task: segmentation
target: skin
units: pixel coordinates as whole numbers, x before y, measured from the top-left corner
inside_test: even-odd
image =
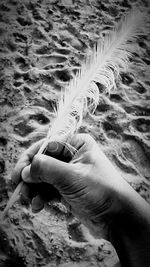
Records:
[[[88,135],[84,134],[78,134],[71,139],[70,145],[75,148],[72,153],[60,143],[50,143],[47,150],[47,155],[36,155],[43,141],[39,141],[26,150],[18,162],[12,175],[12,179],[16,184],[23,178],[24,184],[22,191],[22,197],[31,202],[33,212],[37,212],[44,208],[44,204],[55,198],[59,199],[63,198],[64,202],[71,207],[72,213],[82,221],[91,231],[97,238],[102,237],[111,241],[115,248],[120,259],[121,266],[126,267],[150,267],[150,207],[145,201],[120,175],[110,161],[100,149],[94,139]]]

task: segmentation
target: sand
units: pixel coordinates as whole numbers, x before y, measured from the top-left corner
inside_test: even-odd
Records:
[[[121,0],[92,1],[62,0],[40,0],[36,1],[30,0],[0,0],[0,124],[0,212],[3,210],[14,189],[11,181],[10,174],[22,152],[31,144],[46,135],[49,126],[53,121],[53,106],[58,98],[61,91],[81,65],[84,57],[89,54],[97,39],[113,27],[122,14],[135,5],[139,6],[143,13],[149,10],[149,0]],[[127,68],[117,80],[117,89],[108,95],[102,96],[94,115],[86,117],[79,132],[89,133],[96,139],[102,149],[111,160],[120,173],[133,187],[136,191],[150,203],[150,80],[149,76],[150,66],[150,36],[145,33],[134,42],[134,55]],[[19,200],[9,212],[9,217],[4,224],[0,226],[0,266],[31,267],[42,266],[51,267],[55,266],[64,267],[95,267],[100,266],[115,267],[119,266],[119,261],[115,252],[110,243],[103,239],[95,240],[80,223],[67,210],[62,204],[53,203],[46,209],[37,214],[33,214],[30,207],[21,204]]]

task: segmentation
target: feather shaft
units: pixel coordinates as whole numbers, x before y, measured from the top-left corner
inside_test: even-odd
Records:
[[[141,35],[141,15],[136,9],[124,18],[121,21],[113,31],[106,35],[103,39],[98,41],[89,57],[85,59],[79,71],[76,75],[70,82],[61,96],[56,113],[56,118],[52,126],[49,130],[45,141],[39,151],[38,154],[44,153],[49,142],[52,141],[61,141],[67,144],[68,137],[73,136],[81,126],[83,117],[88,111],[94,111],[98,105],[99,99],[99,89],[96,83],[100,83],[108,93],[115,85],[116,74],[119,75],[120,69],[125,69],[132,53],[131,44],[140,33]],[[15,201],[22,186],[22,181],[16,189],[3,212],[6,216],[7,211]]]

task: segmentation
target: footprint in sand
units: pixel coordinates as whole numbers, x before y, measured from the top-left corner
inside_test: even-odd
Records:
[[[14,132],[19,135],[23,137],[24,137],[33,132],[35,129],[34,127],[27,125],[27,122],[23,120],[18,123],[14,125]]]
[[[47,35],[43,28],[39,26],[40,27],[37,26],[33,29],[32,38],[33,43],[37,44],[41,44],[42,40],[45,41],[47,41]]]
[[[40,124],[42,125],[47,124],[50,122],[49,118],[43,114],[42,113],[38,113],[36,114],[30,115],[30,119],[32,119],[36,121]]]
[[[120,75],[122,80],[122,83],[128,86],[132,84],[134,80],[133,76],[132,75],[132,74],[125,72],[124,74],[123,71]]]
[[[65,63],[64,62],[68,59],[64,56],[59,54],[52,54],[49,56],[50,55],[44,56],[42,56],[38,57],[37,62],[37,67],[40,68],[44,68],[46,69],[51,68],[55,68],[57,64]]]
[[[143,84],[145,83],[137,82],[138,83],[134,85],[133,83],[132,87],[137,93],[141,94],[141,95],[146,93],[147,91],[146,86]]]
[[[149,154],[146,150],[142,145],[143,141],[139,141],[133,136],[127,137],[126,136],[121,149],[123,154],[127,160],[131,161],[137,169],[146,179],[150,180],[150,165]]]
[[[120,103],[124,101],[122,96],[116,93],[112,93],[111,95],[110,93],[110,100],[114,102]]]
[[[128,162],[120,156],[117,154],[113,154],[112,157],[114,162],[119,169],[119,170],[123,171],[123,172],[131,175],[134,174],[132,175],[136,175],[138,174],[136,170],[137,169],[133,167],[135,166],[131,163],[130,165],[130,162]]]
[[[134,128],[138,131],[142,133],[150,133],[150,119],[142,118],[138,118],[134,120],[132,120],[132,124]]]
[[[17,44],[15,43],[13,38],[8,38],[6,41],[6,46],[10,52],[15,52],[17,49]]]
[[[16,32],[14,33],[13,33],[15,40],[16,43],[27,43],[27,37],[23,34]]]
[[[5,161],[4,160],[0,158],[0,174],[2,174],[5,170]]]
[[[109,121],[105,120],[107,121],[104,121],[102,125],[103,125],[104,132],[105,132],[109,139],[110,138],[115,138],[120,139],[121,134],[123,133],[123,128],[119,125],[118,121],[116,124],[112,121],[113,122]]]
[[[0,10],[4,12],[10,12],[11,9],[7,6],[9,5],[5,5],[3,2],[1,5],[0,3]]]
[[[7,144],[7,139],[4,137],[0,137],[0,146],[6,146]]]
[[[54,71],[54,75],[56,78],[56,79],[61,81],[62,82],[69,82],[72,77],[71,72],[69,70],[65,69],[63,70],[58,70]]]
[[[22,27],[28,26],[32,24],[32,22],[29,16],[27,17],[22,16],[18,16],[17,21]]]
[[[27,60],[23,57],[21,56],[19,56],[15,58],[15,62],[17,66],[18,66],[20,70],[25,72],[29,70],[30,66],[29,65],[28,60]]]
[[[140,103],[135,103],[135,105],[132,101],[132,106],[130,102],[126,102],[122,103],[122,105],[125,111],[129,114],[136,116],[150,116],[150,109],[148,101],[146,101],[142,103],[142,101],[137,101]]]
[[[45,44],[43,45],[38,45],[38,48],[36,48],[35,53],[38,55],[49,55],[53,50],[53,49],[49,43],[49,45]]]
[[[77,242],[85,242],[87,241],[84,236],[83,233],[83,232],[81,228],[81,223],[78,221],[72,220],[70,223],[69,221],[67,227],[68,233],[71,239]]]
[[[22,137],[26,137],[27,136],[31,133],[42,129],[40,126],[45,126],[48,127],[45,125],[49,124],[50,121],[48,117],[42,113],[28,114],[28,112],[24,112],[24,116],[23,114],[22,116],[17,118],[17,120],[18,122],[14,124],[14,132],[18,135]],[[45,127],[43,129],[43,131],[44,133]]]

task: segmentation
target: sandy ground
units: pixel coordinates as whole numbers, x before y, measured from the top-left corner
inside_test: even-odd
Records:
[[[83,59],[88,53],[98,38],[107,31],[111,29],[120,16],[134,4],[138,5],[144,13],[149,7],[149,1],[123,0],[90,1],[70,0],[40,0],[36,1],[30,0],[0,0],[0,128],[0,210],[3,210],[13,190],[10,174],[19,156],[30,144],[46,135],[49,126],[52,122],[54,117],[52,108],[59,96],[60,91],[71,78],[81,64]],[[90,133],[99,143],[103,151],[107,154],[123,177],[150,203],[150,80],[149,76],[150,64],[150,36],[144,33],[134,44],[134,55],[126,71],[121,73],[120,77],[117,81],[117,89],[108,96],[102,96],[98,107],[94,115],[85,119],[79,132]],[[43,211],[38,214],[32,214],[30,207],[22,206],[19,200],[9,212],[9,218],[5,224],[0,227],[0,266],[34,267],[39,266],[79,267],[100,266],[115,267],[119,266],[117,255],[111,245],[106,240],[95,240],[87,233],[85,228],[75,219],[69,213],[63,205],[54,203],[47,208],[49,212]]]

